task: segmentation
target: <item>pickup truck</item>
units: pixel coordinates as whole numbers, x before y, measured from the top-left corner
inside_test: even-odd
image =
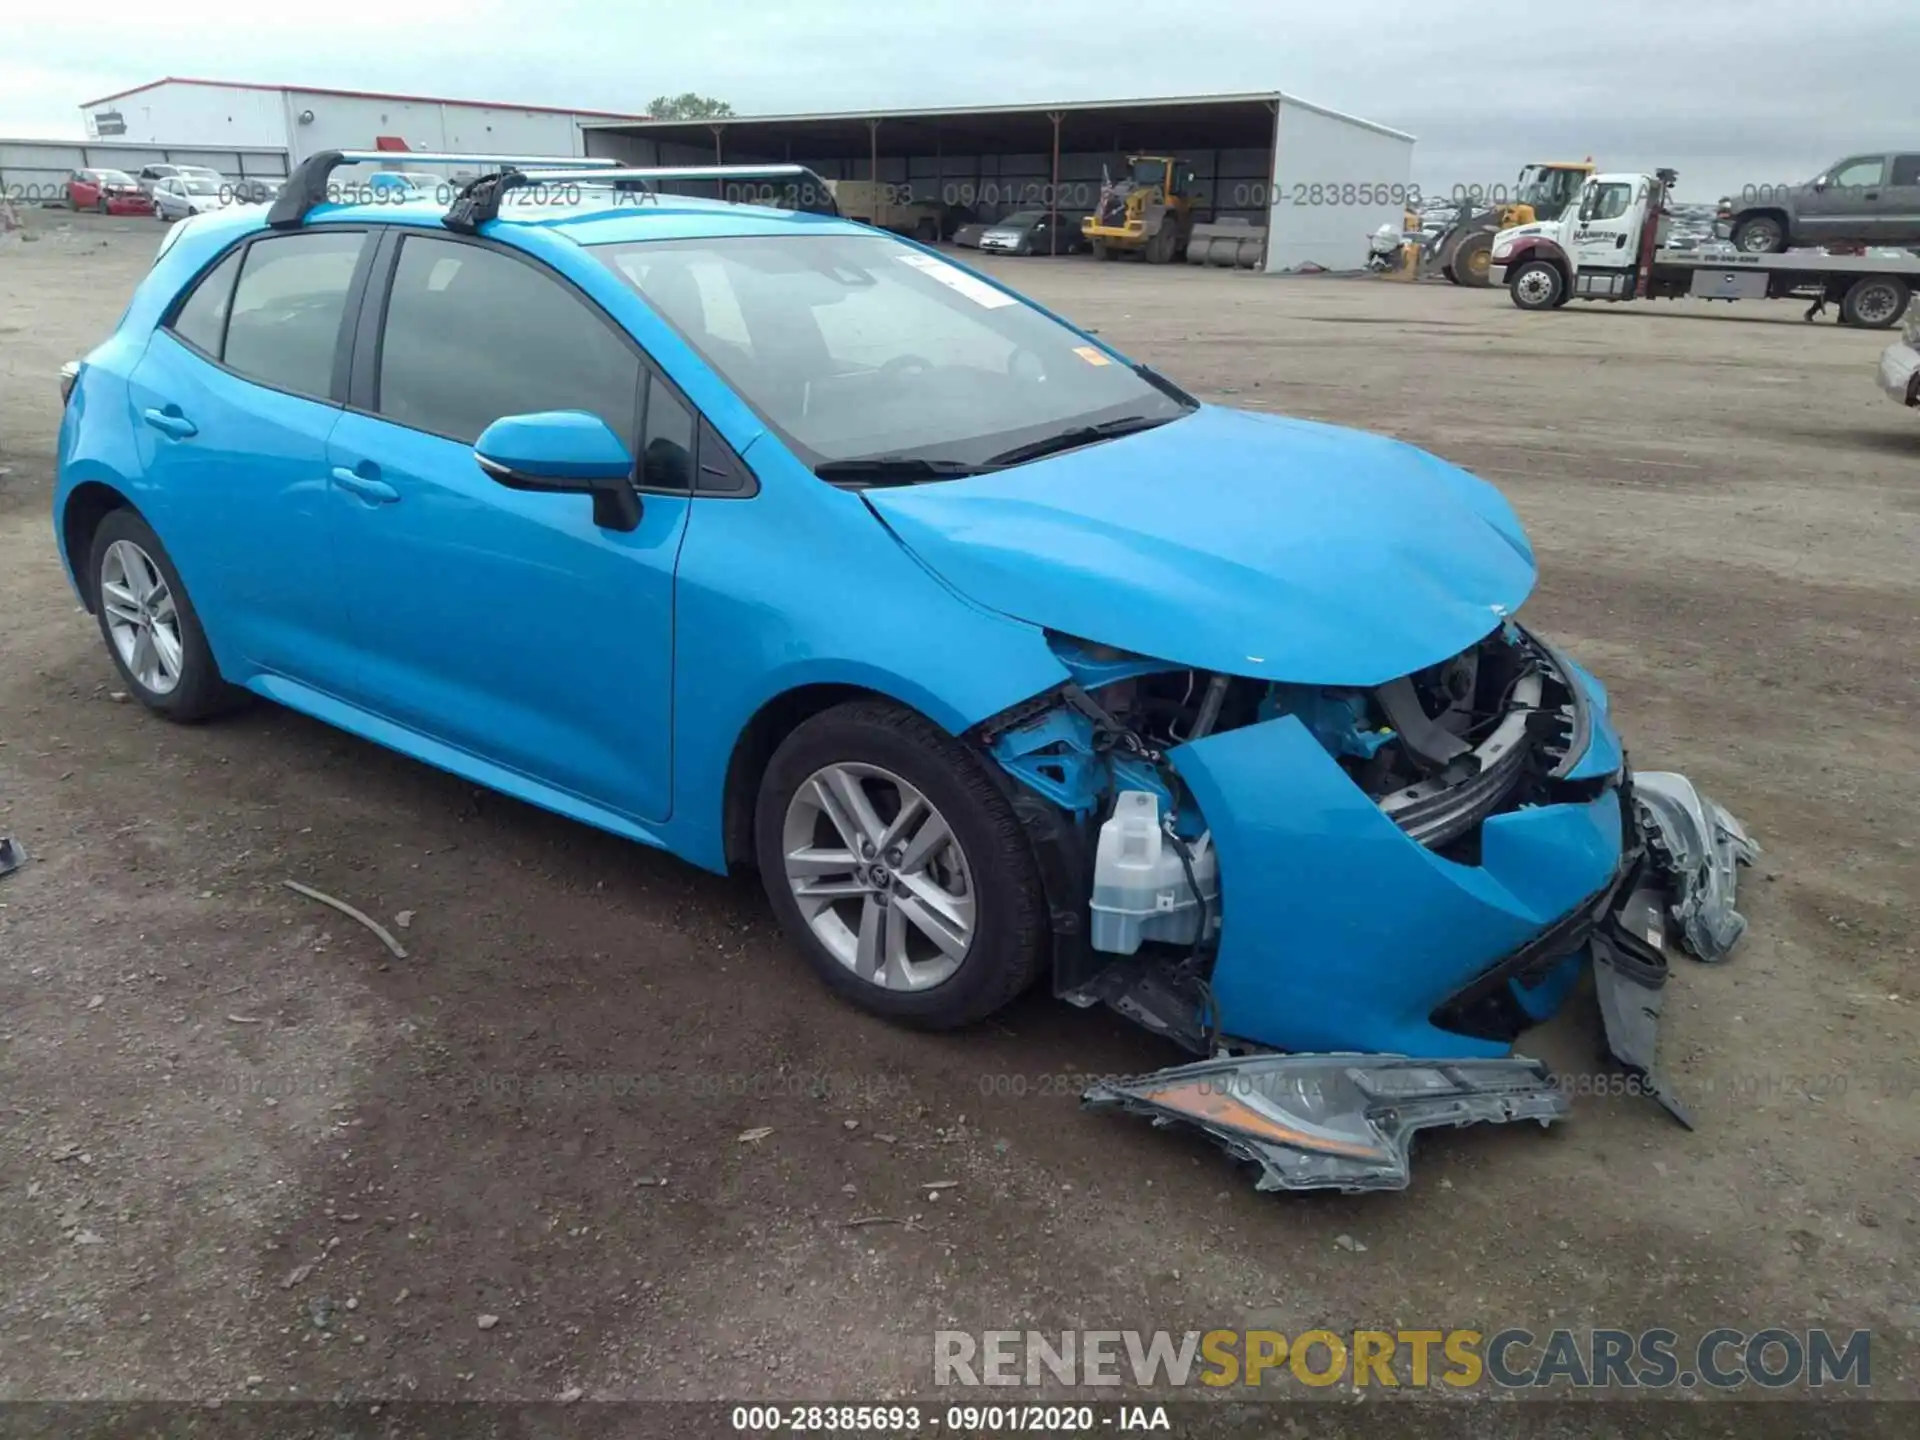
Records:
[[[1857,155],[1840,160],[1805,184],[1786,186],[1747,186],[1739,196],[1721,199],[1715,231],[1749,254],[1781,253],[1794,246],[1920,246],[1920,149]]]

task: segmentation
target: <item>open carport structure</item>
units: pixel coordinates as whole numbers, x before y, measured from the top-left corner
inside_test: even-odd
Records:
[[[830,179],[869,180],[904,188],[902,199],[937,201],[976,220],[995,220],[1017,209],[1092,210],[1105,172],[1119,174],[1128,153],[1170,154],[1190,162],[1198,178],[1200,221],[1242,219],[1270,227],[1263,267],[1272,272],[1314,264],[1336,269],[1357,267],[1364,255],[1365,237],[1382,223],[1402,223],[1414,136],[1273,91],[1169,98],[604,123],[582,126],[585,153],[616,157],[636,165],[797,162]]]

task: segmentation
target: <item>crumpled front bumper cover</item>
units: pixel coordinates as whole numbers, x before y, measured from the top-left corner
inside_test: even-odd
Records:
[[[1569,1113],[1565,1091],[1539,1062],[1517,1057],[1415,1058],[1395,1054],[1254,1054],[1189,1064],[1129,1080],[1099,1082],[1082,1095],[1089,1108],[1115,1107],[1151,1117],[1156,1125],[1189,1124],[1259,1168],[1258,1189],[1363,1191],[1406,1188],[1411,1140],[1421,1129],[1532,1118],[1545,1126]],[[1692,1120],[1657,1069],[1657,1034],[1674,944],[1703,960],[1719,961],[1746,928],[1734,905],[1737,869],[1761,853],[1739,822],[1677,773],[1645,771],[1626,778],[1620,799],[1634,819],[1610,882],[1455,997],[1469,1003],[1478,989],[1500,990],[1529,981],[1572,947],[1591,958],[1606,1050],[1630,1075],[1632,1091],[1652,1097],[1691,1130]]]
[[[1432,1060],[1364,1054],[1258,1055],[1200,1062],[1133,1079],[1099,1082],[1082,1095],[1087,1108],[1114,1107],[1150,1117],[1157,1126],[1187,1124],[1197,1127],[1233,1155],[1258,1167],[1257,1190],[1337,1189],[1348,1193],[1405,1189],[1410,1179],[1409,1154],[1414,1134],[1425,1129],[1534,1119],[1544,1127],[1568,1114],[1568,1098],[1542,1063],[1523,1058]]]

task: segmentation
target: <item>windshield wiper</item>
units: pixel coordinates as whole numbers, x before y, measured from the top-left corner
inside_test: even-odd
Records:
[[[1009,449],[991,457],[988,463],[995,466],[1014,465],[1048,455],[1159,426],[1168,422],[1172,417],[1157,418],[1139,415],[1132,415],[1090,425],[1077,426]]]
[[[814,472],[819,478],[830,481],[863,481],[874,484],[909,484],[931,479],[948,479],[974,475],[995,467],[991,464],[979,464],[902,455],[830,461],[817,465]]]

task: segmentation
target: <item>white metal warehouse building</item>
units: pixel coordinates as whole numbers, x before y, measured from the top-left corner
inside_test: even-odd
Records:
[[[790,162],[806,164],[828,179],[858,179],[911,187],[911,199],[967,206],[982,221],[1030,208],[1092,209],[1104,169],[1119,174],[1131,152],[1173,155],[1188,161],[1197,173],[1201,220],[1241,219],[1270,227],[1264,266],[1273,272],[1313,265],[1349,270],[1363,263],[1367,236],[1382,224],[1403,225],[1414,136],[1275,92],[1032,105],[735,117],[706,120],[595,121],[584,124],[585,153],[645,165]]]
[[[283,150],[293,166],[315,152],[332,149],[374,148],[579,156],[584,125],[645,118],[635,115],[337,89],[288,87],[170,77],[81,104],[89,139],[148,145]]]

